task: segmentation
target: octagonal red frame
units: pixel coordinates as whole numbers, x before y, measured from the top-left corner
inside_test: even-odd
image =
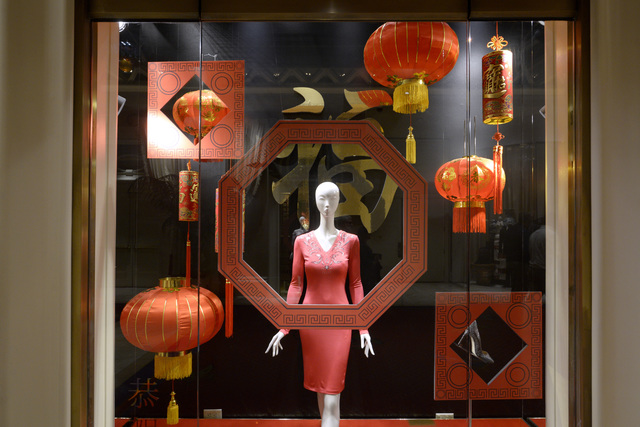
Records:
[[[427,182],[369,121],[283,121],[278,122],[251,150],[222,177],[219,184],[220,219],[218,264],[220,272],[268,319],[278,328],[339,328],[362,329],[370,327],[427,269]],[[358,305],[313,305],[289,304],[243,260],[242,221],[242,193],[288,144],[311,144],[324,143],[359,144],[403,190],[403,258],[364,298]]]

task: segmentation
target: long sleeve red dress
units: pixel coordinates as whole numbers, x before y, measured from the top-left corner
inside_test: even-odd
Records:
[[[287,303],[297,305],[302,294],[305,274],[307,279],[307,287],[303,304],[349,304],[344,286],[348,275],[351,299],[355,305],[363,299],[363,290],[360,274],[360,244],[356,235],[340,230],[330,250],[324,251],[313,232],[302,235],[295,239],[292,272],[292,279],[287,296]],[[338,394],[344,389],[344,385],[351,338],[351,329],[300,329],[304,369],[304,387],[312,391],[329,394]],[[365,329],[359,333],[368,333]],[[286,334],[289,330],[281,330]]]

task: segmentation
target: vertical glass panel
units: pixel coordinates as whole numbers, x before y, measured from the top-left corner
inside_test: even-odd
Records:
[[[545,416],[544,385],[545,104],[544,22],[441,22],[420,33],[402,33],[400,46],[375,59],[388,64],[417,54],[402,49],[432,40],[436,75],[443,69],[446,56],[457,49],[455,65],[440,79],[427,79],[429,108],[409,114],[394,111],[394,88],[382,84],[365,65],[367,40],[384,22],[340,22],[128,23],[121,32],[119,93],[122,105],[118,123],[117,319],[131,300],[166,277],[189,277],[201,304],[210,291],[224,302],[228,326],[192,349],[193,373],[185,379],[167,380],[154,377],[154,352],[128,341],[116,327],[116,417],[166,418],[170,393],[174,389],[182,418],[201,418],[220,414],[224,418],[320,418],[316,393],[304,389],[305,364],[300,331],[292,327],[277,358],[264,353],[277,328],[279,308],[287,315],[295,238],[319,227],[320,219],[314,192],[319,183],[329,179],[341,188],[335,227],[358,236],[363,299],[356,317],[385,306],[368,326],[375,354],[365,358],[357,331],[351,335],[344,390],[340,394],[341,417],[378,419],[495,418],[532,422]],[[407,243],[407,233],[412,232],[410,176],[397,176],[393,163],[410,156],[411,134],[415,140],[415,160],[410,170],[426,183],[427,192],[420,195],[426,225],[420,247],[427,255],[427,269],[385,284],[419,250]],[[180,192],[180,172],[190,169],[199,174],[198,221],[180,221],[178,210],[189,194]],[[227,214],[228,200],[217,197],[220,182],[238,176],[251,176],[239,191],[242,202],[235,214]],[[204,109],[209,90],[217,100],[190,131],[174,114],[174,108]],[[224,276],[220,271],[221,247],[236,244],[242,249],[236,263],[243,268]],[[353,123],[365,123],[375,138],[354,142],[346,128]],[[267,298],[260,298],[248,287],[230,294],[226,281],[265,285]],[[238,234],[220,244],[221,221],[241,222]],[[509,42],[499,59],[487,45],[496,35]],[[279,134],[282,122],[303,124],[312,130]],[[393,155],[381,158],[372,147],[377,139],[389,144]],[[483,108],[495,115],[503,107],[513,115],[487,124]],[[494,211],[497,175],[503,182],[502,211]],[[336,325],[318,316],[301,330]],[[134,330],[138,341],[154,332],[166,340],[163,330]],[[432,36],[446,24],[451,31],[445,38]],[[179,101],[187,92],[195,92],[195,101]],[[503,156],[493,157],[498,139]],[[196,322],[209,315],[197,310]],[[189,240],[191,269],[186,268]],[[295,313],[308,321],[314,315]]]
[[[174,125],[173,106],[186,92],[199,90],[200,23],[122,23],[120,36],[118,144],[116,270],[116,319],[115,372],[116,417],[131,418],[166,418],[172,391],[180,409],[180,418],[197,418],[197,350],[197,318],[199,293],[185,283],[186,277],[198,269],[187,269],[189,250],[195,267],[199,252],[198,224],[179,220],[179,174],[187,168],[187,160],[179,148],[181,139],[194,139]],[[163,67],[178,61],[184,65]],[[195,285],[199,282],[197,273],[191,282]],[[197,149],[191,154],[196,160],[199,156]]]
[[[502,164],[507,179],[503,195],[503,213],[498,215],[487,209],[487,233],[471,240],[470,249],[471,294],[469,299],[471,317],[466,344],[470,349],[471,374],[470,395],[473,418],[506,417],[528,419],[544,416],[544,316],[545,268],[545,112],[544,23],[536,21],[523,22],[474,22],[470,23],[471,67],[471,116],[477,118],[476,145],[479,155],[490,158],[497,138],[503,147]],[[501,105],[496,101],[508,96],[508,67],[512,69],[513,93],[513,118],[503,123],[490,124],[482,123]],[[496,51],[488,47],[487,42],[495,46]]]

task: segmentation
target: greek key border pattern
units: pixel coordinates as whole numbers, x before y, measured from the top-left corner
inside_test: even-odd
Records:
[[[540,292],[517,292],[511,293],[505,292],[469,293],[459,292],[457,293],[436,293],[435,334],[435,363],[434,396],[435,400],[463,400],[468,398],[482,400],[521,399],[543,399],[543,366],[544,362],[543,333],[544,318]],[[452,325],[449,316],[449,311],[466,305],[471,316],[468,320],[472,321],[488,307],[492,307],[505,321],[507,307],[523,304],[530,308],[531,320],[522,329],[511,328],[515,332],[528,337],[526,348],[488,385],[478,375],[473,375],[468,392],[466,388],[460,388],[451,383],[448,373],[452,363],[459,362],[459,358],[449,347],[467,325],[456,327]],[[510,380],[509,375],[516,367],[527,374],[524,380]]]
[[[426,195],[427,183],[393,146],[368,121],[279,121],[220,181],[220,243],[219,270],[277,327],[302,328],[348,326],[354,328],[367,328],[426,271],[426,238],[427,234],[426,211]],[[266,291],[258,292],[258,288],[270,288],[242,259],[241,242],[236,241],[240,228],[240,199],[237,194],[248,186],[270,163],[286,145],[294,143],[351,143],[361,145],[403,189],[405,196],[405,257],[358,306],[298,307],[274,304],[270,293]],[[238,275],[252,276],[252,280],[242,280]]]

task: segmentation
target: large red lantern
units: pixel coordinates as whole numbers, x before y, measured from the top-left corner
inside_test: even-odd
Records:
[[[375,81],[384,86],[394,88],[393,110],[405,114],[425,111],[428,106],[428,86],[439,81],[452,70],[459,56],[459,45],[457,35],[446,22],[387,22],[374,31],[369,38],[364,49],[364,64],[367,71]]]
[[[156,353],[154,364],[154,377],[161,379],[181,379],[191,375],[192,367],[190,350],[210,340],[221,328],[224,316],[221,301],[215,294],[204,288],[187,287],[185,277],[167,277],[160,280],[160,286],[139,293],[127,303],[120,317],[120,325],[125,338],[133,345],[143,350]]]
[[[207,135],[216,124],[217,124],[225,117],[229,110],[225,103],[211,90],[204,90],[189,92],[185,94],[175,102],[172,111],[174,119],[179,128],[193,136],[194,136],[194,145],[198,144],[201,138]]]
[[[427,87],[439,81],[453,69],[459,56],[459,45],[457,35],[446,22],[387,22],[374,31],[369,38],[364,49],[364,64],[367,71],[375,81],[384,86],[394,88],[393,101],[393,110],[398,113],[409,114],[425,111],[429,107],[428,91]],[[416,143],[410,123],[406,144],[406,159],[412,163],[416,163]]]
[[[444,163],[437,171],[435,177],[435,186],[440,195],[454,203],[453,216],[453,232],[457,233],[472,232],[486,233],[486,221],[485,202],[494,199],[495,192],[494,162],[489,159],[476,156],[467,156]],[[506,180],[504,171],[501,167],[501,183],[499,191],[503,191]]]

